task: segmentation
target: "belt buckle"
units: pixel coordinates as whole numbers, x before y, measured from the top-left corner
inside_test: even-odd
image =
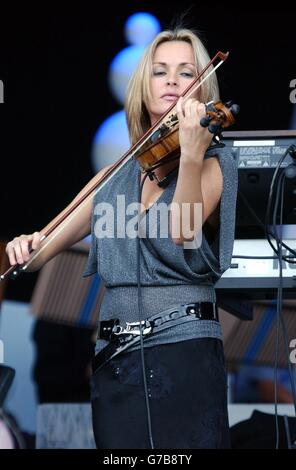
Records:
[[[141,335],[141,330],[142,328],[142,334],[145,335],[151,333],[152,329],[152,324],[148,320],[144,320],[140,322],[126,322],[126,326],[124,329],[122,326],[118,326],[116,332],[114,332],[114,335],[117,336],[124,334],[130,335],[137,336]]]

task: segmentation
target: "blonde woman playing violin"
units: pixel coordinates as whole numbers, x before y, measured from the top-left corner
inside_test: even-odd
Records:
[[[58,253],[91,233],[92,241],[85,276],[98,273],[107,287],[100,311],[100,327],[93,364],[91,390],[94,434],[98,448],[161,448],[165,449],[226,448],[230,446],[228,422],[226,385],[221,328],[218,317],[214,284],[230,265],[234,237],[237,182],[237,165],[224,148],[210,148],[213,135],[199,123],[206,114],[205,103],[220,99],[215,72],[187,99],[180,96],[210,60],[209,56],[198,36],[190,29],[178,29],[161,32],[148,47],[130,82],[126,97],[126,114],[131,143],[135,144],[174,104],[179,126],[179,159],[157,167],[151,179],[145,178],[137,160],[132,158],[85,204],[79,213],[27,269],[36,270]],[[9,242],[6,249],[11,265],[28,261],[30,249],[39,250],[45,230],[29,235],[22,235]],[[165,180],[169,172],[173,175],[167,185],[158,185],[157,181]]]

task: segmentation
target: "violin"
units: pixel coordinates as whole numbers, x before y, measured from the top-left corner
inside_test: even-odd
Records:
[[[142,171],[153,179],[153,170],[160,166],[180,157],[179,144],[179,134],[178,119],[174,108],[176,105],[174,102],[166,112],[127,152],[104,173],[104,175],[94,179],[93,185],[64,212],[50,223],[41,240],[41,244],[38,250],[29,250],[31,256],[25,264],[12,266],[4,273],[0,277],[0,282],[8,278],[14,279],[30,265],[62,231],[65,227],[91,198],[132,158],[138,160]],[[239,106],[230,102],[224,104],[220,101],[215,103],[211,102],[206,104],[206,116],[200,120],[200,125],[207,128],[213,135],[213,142],[220,147],[219,140],[222,130],[235,123],[235,117],[239,111]],[[190,84],[181,95],[187,99],[197,91],[200,87],[228,57],[229,53],[224,53],[219,51]],[[213,65],[219,58],[220,60],[217,65]],[[202,76],[210,69],[205,77]],[[50,234],[50,239],[47,239]]]
[[[143,172],[151,172],[159,166],[160,160],[163,164],[175,158],[179,153],[179,134],[178,119],[176,115],[172,114],[150,137],[134,155],[138,161],[142,168]],[[208,127],[209,132],[213,133],[213,142],[219,144],[218,138],[221,136],[222,130],[234,124],[235,120],[234,116],[238,114],[239,110],[239,106],[230,101],[225,104],[218,100],[215,104],[211,102],[206,105],[206,117],[201,119],[200,124],[203,127]]]

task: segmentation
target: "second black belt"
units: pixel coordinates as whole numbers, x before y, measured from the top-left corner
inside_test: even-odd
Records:
[[[156,333],[172,326],[175,326],[188,320],[188,317],[192,317],[192,319],[218,321],[218,309],[216,303],[208,302],[199,302],[195,303],[183,304],[177,307],[173,307],[152,316],[147,319],[140,322],[125,322],[125,325],[120,324],[119,318],[100,322],[99,334],[99,338],[110,341],[111,342],[93,357],[92,364],[93,374],[106,363],[120,353],[141,341],[141,335],[143,340],[153,333]]]

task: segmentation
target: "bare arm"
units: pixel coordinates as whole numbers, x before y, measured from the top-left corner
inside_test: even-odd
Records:
[[[92,184],[100,178],[113,165],[109,165],[100,171],[80,192],[75,198],[61,213],[39,232],[29,235],[23,235],[16,237],[6,245],[6,251],[11,265],[22,264],[27,261],[32,257],[33,253],[29,254],[29,249],[37,250],[41,249],[40,253],[28,267],[27,271],[35,271],[41,268],[47,262],[59,253],[82,239],[90,233],[91,227],[92,206],[93,196],[88,199],[75,214],[67,224],[65,224],[63,229],[56,237],[58,227],[47,237],[42,242],[41,240],[46,230],[52,226],[56,221],[60,217],[70,208],[74,205],[78,198],[85,194]]]
[[[173,228],[176,226],[178,234],[179,227],[184,230],[180,233],[180,237],[173,237],[176,244],[183,244],[184,241],[192,240],[197,233],[201,230],[204,223],[213,213],[217,207],[221,197],[223,182],[222,175],[218,159],[214,157],[210,159],[206,160],[201,164],[194,162],[180,163],[178,179],[173,199],[174,205],[172,204],[170,224],[172,236],[174,235]],[[193,215],[196,210],[201,210],[200,225],[198,218]],[[188,203],[189,210],[182,210],[187,206],[182,203]],[[184,236],[189,233],[193,235],[188,237]],[[194,204],[199,202],[199,207]]]
[[[204,116],[205,112],[204,105],[195,100],[188,100],[185,105],[183,111],[181,98],[177,104],[178,117],[180,125],[179,136],[181,153],[178,178],[170,213],[170,229],[173,240],[176,244],[181,245],[186,241],[191,241],[194,237],[202,228],[203,223],[205,222],[218,206],[222,194],[223,180],[221,169],[217,158],[212,158],[204,161],[204,156],[212,138],[208,130],[200,126],[200,119]],[[202,211],[199,218],[194,217],[197,210]]]

